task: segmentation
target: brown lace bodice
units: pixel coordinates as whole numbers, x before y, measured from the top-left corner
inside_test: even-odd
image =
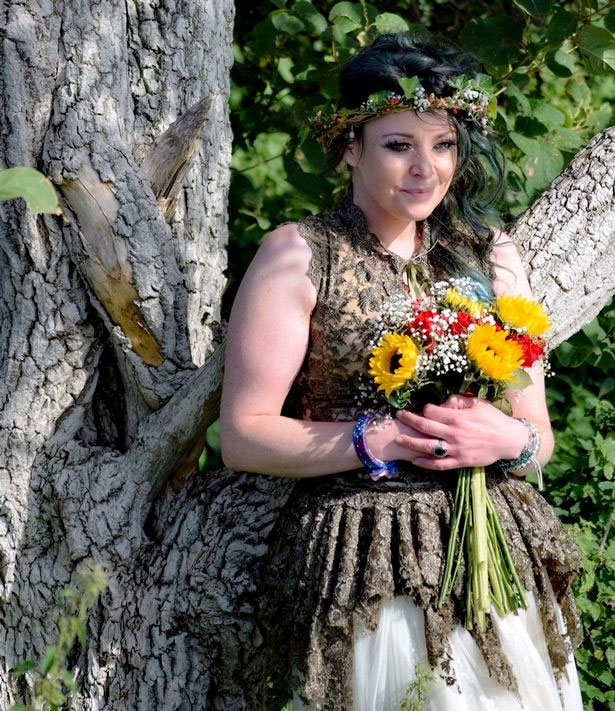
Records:
[[[355,419],[357,408],[367,405],[365,394],[369,356],[385,307],[396,299],[411,298],[404,278],[408,262],[402,257],[386,250],[375,235],[369,231],[362,212],[349,199],[342,206],[298,223],[300,233],[312,250],[309,276],[317,292],[317,302],[312,315],[308,352],[295,385],[300,403],[300,418],[318,421]],[[429,278],[435,279],[447,277],[431,258],[434,251],[428,226],[423,225],[423,245],[416,259]],[[462,240],[457,247],[464,259],[478,271],[491,275],[491,265],[480,261],[461,234]]]

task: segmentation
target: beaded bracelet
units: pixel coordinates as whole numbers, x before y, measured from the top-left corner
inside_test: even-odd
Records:
[[[539,489],[543,490],[543,480],[541,468],[536,456],[540,448],[541,441],[539,432],[535,425],[529,420],[525,418],[514,418],[526,426],[529,432],[529,438],[520,455],[516,459],[510,460],[499,460],[494,464],[507,471],[512,472],[522,470],[532,463],[537,475]]]
[[[382,478],[390,479],[396,477],[399,472],[399,467],[396,461],[392,461],[386,462],[375,457],[369,448],[366,441],[366,431],[369,424],[373,421],[382,416],[375,412],[366,412],[359,415],[353,429],[352,439],[355,451],[360,461],[364,466],[367,473],[372,480],[376,481]]]

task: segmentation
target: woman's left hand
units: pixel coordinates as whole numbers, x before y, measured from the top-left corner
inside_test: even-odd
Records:
[[[502,412],[488,401],[471,396],[453,395],[440,406],[429,404],[425,406],[421,415],[401,409],[396,415],[399,420],[425,436],[433,438],[432,453],[442,448],[446,450],[446,456],[427,454],[413,458],[413,463],[422,468],[441,471],[463,467],[486,466],[500,459],[516,459],[528,441],[528,431],[524,424]],[[415,448],[420,444],[411,435],[401,435],[396,438],[398,445]],[[425,438],[419,442],[425,452]]]

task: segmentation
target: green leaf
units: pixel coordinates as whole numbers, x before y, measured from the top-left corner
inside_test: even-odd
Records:
[[[577,19],[575,15],[561,8],[557,8],[554,13],[551,20],[547,26],[547,39],[549,44],[557,46],[561,45],[565,39],[572,36],[577,28]]]
[[[615,34],[615,8],[611,8],[608,12],[604,17],[604,25],[607,30]]]
[[[591,101],[591,92],[586,83],[583,77],[575,77],[566,82],[566,90],[572,98],[579,108],[589,106]]]
[[[540,153],[528,154],[521,160],[521,166],[525,173],[526,177],[525,190],[530,195],[545,189],[549,183],[563,170],[564,164],[564,159],[560,150],[554,145],[546,141],[535,141],[540,147]]]
[[[363,18],[360,5],[344,1],[338,3],[332,7],[329,13],[329,19],[341,32],[346,33],[351,32],[362,27],[363,23]]]
[[[514,0],[515,4],[530,15],[537,18],[547,14],[551,8],[551,4],[550,0]]]
[[[390,13],[382,13],[377,16],[374,22],[379,33],[398,32],[404,32],[409,30],[409,25],[404,18],[396,14]]]
[[[513,98],[517,105],[520,113],[527,114],[531,114],[531,108],[529,100],[525,93],[521,91],[515,83],[511,81],[506,90],[505,95]]]
[[[532,102],[532,111],[534,118],[535,118],[549,128],[564,126],[566,117],[564,113],[546,101],[539,101],[535,102]]]
[[[513,142],[525,155],[532,156],[540,155],[541,149],[541,143],[535,139],[529,138],[517,132],[511,132],[510,137]]]
[[[405,98],[409,99],[414,97],[415,91],[421,87],[420,80],[415,76],[408,78],[399,78],[398,81],[404,93]]]
[[[50,672],[54,665],[58,663],[59,659],[58,649],[54,646],[52,646],[47,649],[42,664],[42,673],[44,677]]]
[[[568,367],[577,367],[587,360],[594,350],[594,344],[582,330],[563,343],[555,350],[555,354],[561,365]]]
[[[15,667],[10,670],[11,676],[18,677],[22,676],[37,666],[36,662],[32,660],[25,660],[25,661],[18,663]]]
[[[275,28],[282,32],[293,35],[305,30],[305,25],[299,18],[294,16],[283,10],[278,10],[271,13],[271,20]]]
[[[508,384],[510,388],[521,390],[528,386],[532,384],[532,379],[528,372],[522,368],[518,368],[518,369],[514,371],[512,379],[510,380]]]
[[[556,52],[547,54],[545,61],[546,65],[556,76],[566,78],[572,76],[575,71],[575,66],[574,61],[571,55],[559,48]]]
[[[376,105],[382,104],[386,102],[390,96],[390,91],[381,90],[383,91],[374,92],[368,96],[368,100]]]
[[[521,43],[523,35],[524,25],[523,21],[514,17],[498,17],[487,19],[472,19],[461,32],[459,37],[464,47],[473,52],[486,64],[497,66],[505,66],[516,62],[521,54]]]
[[[305,24],[309,33],[314,36],[319,36],[323,34],[328,30],[328,24],[326,18],[307,0],[298,0],[292,8]]]
[[[577,44],[583,53],[586,60],[591,71],[599,73],[606,73],[615,68],[615,39],[611,33],[600,27],[588,24],[580,28],[576,34],[576,40]]]
[[[61,214],[56,193],[49,179],[35,169],[28,167],[16,167],[0,170],[0,201],[22,198],[26,201],[28,208],[35,212],[44,213]]]
[[[563,127],[559,127],[552,134],[556,146],[561,150],[568,152],[577,152],[584,144],[582,137],[575,131],[571,129]]]
[[[66,670],[61,670],[58,672],[58,676],[68,691],[73,691],[77,688],[72,674]]]

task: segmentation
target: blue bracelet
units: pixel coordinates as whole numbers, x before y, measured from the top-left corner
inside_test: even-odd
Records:
[[[540,448],[541,441],[539,432],[535,425],[528,419],[516,417],[516,419],[526,426],[529,434],[528,441],[519,456],[513,460],[498,460],[494,464],[505,471],[514,472],[524,469],[531,463],[537,475],[538,486],[539,490],[543,490],[543,481],[542,470],[536,457]]]
[[[366,412],[359,415],[353,429],[352,439],[356,454],[370,478],[374,481],[384,478],[388,479],[396,477],[399,472],[399,467],[396,461],[392,461],[386,462],[375,457],[369,448],[366,441],[366,432],[368,425],[374,420],[382,416],[375,412]]]

